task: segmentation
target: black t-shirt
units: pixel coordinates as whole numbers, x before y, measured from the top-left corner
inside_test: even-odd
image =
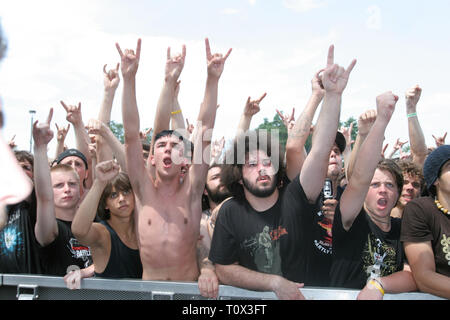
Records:
[[[332,230],[333,220],[327,218],[322,214],[321,210],[324,201],[323,190],[319,197],[318,210],[313,217],[312,232],[312,241],[310,242],[312,246],[310,253],[310,264],[313,268],[313,272],[309,272],[309,285],[325,287],[329,286],[330,280],[329,272],[330,272],[332,261]],[[333,198],[339,201],[344,189],[338,186],[336,196]]]
[[[132,249],[125,245],[112,227],[105,221],[99,222],[104,225],[108,230],[110,234],[111,248],[109,259],[107,265],[102,273],[95,273],[95,276],[107,278],[142,278],[142,274],[143,270],[138,249]]]
[[[281,265],[278,239],[283,234],[278,227],[279,217],[281,210],[281,196],[275,205],[266,211],[258,212],[252,208],[250,204],[245,200],[241,202],[233,198],[225,202],[219,211],[215,226],[209,254],[209,259],[214,263],[225,265],[229,265],[237,262],[242,266],[255,271],[266,273],[281,275]]]
[[[280,222],[280,227],[287,235],[280,240],[282,261],[283,276],[292,281],[303,283],[308,286],[318,286],[323,285],[323,280],[328,274],[328,267],[317,262],[316,257],[312,254],[314,238],[316,234],[318,226],[315,220],[316,213],[319,211],[319,198],[313,203],[309,202],[297,175],[285,190],[283,201],[283,209]]]
[[[450,216],[443,213],[437,208],[433,198],[429,197],[422,197],[409,202],[406,206],[404,210],[402,221],[401,242],[431,242],[431,246],[434,254],[436,268],[436,272],[450,277]]]
[[[7,206],[7,210],[8,218],[6,226],[0,232],[0,273],[37,274],[41,273],[41,269],[38,251],[38,245],[35,237],[34,228],[36,221],[36,209],[34,191],[31,197],[31,203],[24,201],[14,205]]]
[[[361,210],[351,227],[347,232],[343,227],[339,203],[334,216],[333,230],[333,260],[330,274],[331,282],[331,286],[348,288],[361,289],[365,286],[368,278],[372,275],[381,277],[389,275],[395,272],[403,270],[403,248],[400,241],[401,219],[391,217],[391,228],[389,232],[384,232],[376,225],[372,221],[363,208]]]
[[[58,235],[54,241],[45,247],[40,247],[41,260],[43,268],[43,273],[46,274],[58,276],[62,276],[66,275],[68,266],[77,266],[81,269],[88,267],[92,264],[92,259],[89,247],[82,245],[73,235],[71,229],[71,222],[58,219],[57,220],[58,228]]]

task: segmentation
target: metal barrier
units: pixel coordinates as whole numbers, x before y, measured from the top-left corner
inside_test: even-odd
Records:
[[[81,290],[68,290],[62,277],[34,275],[0,274],[0,300],[33,300],[37,299],[42,300],[208,300],[201,296],[196,282],[170,282],[164,281],[122,280],[99,278],[89,278],[81,280]],[[300,290],[306,299],[317,300],[355,300],[359,291],[346,289],[305,287]],[[218,300],[277,300],[276,295],[272,292],[264,292],[252,291],[220,284]],[[416,292],[411,293],[389,294],[384,295],[384,300],[446,300],[430,294]]]

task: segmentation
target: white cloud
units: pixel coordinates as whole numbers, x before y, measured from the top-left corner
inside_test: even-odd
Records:
[[[382,23],[381,10],[378,6],[374,5],[371,5],[367,10],[369,16],[366,22],[366,26],[368,29],[375,30],[380,30],[382,27]]]
[[[317,8],[323,7],[327,4],[323,1],[315,0],[284,0],[283,3],[284,6],[297,12],[303,13]]]
[[[253,6],[254,5],[256,4],[256,0],[249,0],[249,4]]]

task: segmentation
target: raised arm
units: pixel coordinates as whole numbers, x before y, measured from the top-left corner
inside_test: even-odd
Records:
[[[327,66],[323,73],[322,82],[325,92],[321,110],[313,135],[312,142],[312,148],[305,161],[300,174],[300,182],[309,201],[314,202],[317,198],[322,190],[325,177],[326,177],[330,152],[335,140],[339,122],[342,94],[347,84],[350,74],[356,63],[354,59],[347,69],[334,64],[334,46],[331,45],[328,52]]]
[[[367,136],[377,116],[376,110],[372,109],[366,111],[358,117],[358,130],[354,145],[347,165],[346,166],[346,170],[347,180],[349,180],[353,172],[354,165],[356,161],[360,148]]]
[[[119,166],[110,160],[98,164],[95,169],[95,174],[96,178],[91,188],[80,205],[73,220],[71,228],[74,235],[81,243],[91,247],[105,247],[104,227],[102,225],[93,222],[95,217],[101,196],[108,182],[116,176],[119,172]],[[107,235],[106,242],[109,237],[108,232]]]
[[[397,139],[390,154],[389,154],[384,158],[391,159],[392,159],[396,152],[399,151],[400,153],[402,152],[402,148],[404,144],[408,142],[408,141],[403,142],[399,140],[401,139],[399,138],[397,138]]]
[[[81,102],[76,105],[68,105],[61,101],[60,102],[62,106],[63,106],[67,113],[66,120],[71,123],[74,129],[76,141],[77,148],[86,158],[88,164],[92,163],[88,145],[90,140],[82,118],[81,106]],[[88,176],[86,180],[86,188],[90,188],[92,184],[92,170],[88,170]],[[83,183],[83,181],[80,182]]]
[[[45,246],[52,242],[58,236],[58,228],[55,215],[53,190],[52,185],[47,153],[47,147],[54,134],[50,128],[50,124],[53,114],[53,108],[51,108],[46,121],[38,124],[37,120],[33,125],[34,153],[34,179],[37,204],[37,208],[35,230],[36,239],[41,246]]]
[[[230,48],[225,56],[217,53],[213,55],[210,48],[209,40],[205,39],[207,66],[207,76],[205,92],[203,102],[201,105],[194,134],[191,140],[194,144],[193,164],[191,164],[189,177],[193,191],[192,196],[197,197],[203,193],[206,180],[207,173],[209,166],[210,158],[209,151],[205,158],[205,151],[209,150],[212,134],[212,130],[214,126],[217,108],[218,88],[218,83],[224,69],[225,63],[232,50]],[[207,137],[204,135],[207,131],[211,136]]]
[[[103,98],[102,101],[98,116],[98,120],[108,126],[110,121],[112,108],[116,90],[117,90],[119,83],[120,83],[119,70],[120,63],[117,63],[116,67],[107,71],[106,69],[107,65],[105,64],[103,68],[104,82]],[[109,144],[104,142],[102,136],[97,136],[96,139],[97,144],[100,150],[98,150],[97,156],[100,162],[107,160],[112,159],[113,155]]]
[[[120,81],[119,72],[119,68],[120,64],[118,62],[115,69],[106,70],[106,65],[103,66],[104,82],[103,98],[98,117],[99,120],[106,124],[108,124],[110,120],[112,107],[116,91],[119,85]]]
[[[165,69],[165,75],[162,89],[159,97],[153,128],[155,133],[157,134],[163,130],[168,130],[170,126],[170,120],[173,110],[173,105],[175,98],[175,93],[178,81],[179,78],[184,67],[186,52],[186,46],[182,45],[182,53],[172,57],[171,54],[171,48],[168,46],[167,53],[167,57]],[[154,134],[150,146],[151,153],[153,153]]]
[[[411,153],[414,162],[422,167],[428,152],[423,132],[417,115],[417,111],[416,107],[421,95],[422,89],[417,85],[408,90],[405,95],[406,101],[406,109]]]
[[[445,145],[445,141],[447,134],[447,132],[445,132],[445,134],[441,137],[437,137],[433,135],[431,136],[433,137],[435,141],[436,147],[437,148],[443,145]]]
[[[64,147],[65,139],[70,128],[70,122],[67,127],[66,129],[65,127],[59,128],[59,127],[57,123],[55,123],[55,125],[57,129],[57,143],[55,157],[56,159],[58,155],[64,151]]]
[[[307,155],[306,151],[304,147],[310,133],[310,130],[314,116],[318,107],[324,96],[325,92],[321,81],[318,75],[324,70],[320,70],[315,75],[311,82],[312,88],[312,93],[304,109],[291,130],[290,130],[286,144],[286,173],[289,179],[293,180],[300,172]]]
[[[349,230],[360,211],[362,207],[377,165],[379,161],[385,132],[387,126],[393,114],[398,97],[391,92],[387,92],[378,96],[376,100],[377,106],[377,117],[367,137],[361,147],[354,167],[353,172],[346,189],[343,194],[340,201],[340,206],[342,218],[342,223],[345,230]]]
[[[97,141],[97,145],[100,149],[96,151],[99,158],[99,163],[112,159],[105,156],[109,155],[102,150],[106,147],[111,150],[116,159],[123,171],[126,171],[126,162],[125,149],[121,142],[117,138],[111,131],[109,127],[104,123],[96,119],[90,119],[88,123],[88,130],[89,134],[93,134],[97,135],[101,137],[101,142]]]
[[[185,126],[183,113],[181,107],[179,103],[178,97],[180,89],[180,85],[181,81],[179,80],[178,80],[175,87],[174,97],[173,100],[171,114],[171,129],[174,130],[181,130],[185,129]]]
[[[133,50],[127,49],[123,53],[118,43],[115,44],[121,58],[121,68],[123,79],[122,116],[124,128],[126,163],[127,171],[135,194],[139,197],[141,195],[140,180],[147,174],[144,163],[142,159],[142,143],[140,137],[140,121],[136,98],[136,74],[138,69],[141,50],[141,39],[138,39],[137,43],[136,54]]]
[[[250,95],[247,100],[242,114],[239,122],[236,135],[238,135],[249,130],[252,117],[260,111],[260,104],[267,94],[268,93],[264,93],[260,98],[252,101]]]

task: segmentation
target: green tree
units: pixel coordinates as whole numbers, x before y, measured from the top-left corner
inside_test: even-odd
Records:
[[[257,129],[264,129],[270,131],[276,129],[279,131],[279,138],[280,144],[284,150],[288,136],[287,129],[278,114],[276,114],[271,122],[268,118],[264,118],[264,122],[257,127]],[[357,120],[352,116],[345,121],[339,121],[339,128],[350,127],[350,124],[353,123],[352,133],[351,134],[352,140],[355,140],[358,131],[358,127]],[[312,141],[312,135],[309,136],[305,144],[305,148],[308,153],[311,149]]]
[[[262,129],[266,130],[272,134],[275,134],[271,132],[274,130],[278,130],[279,137],[279,143],[284,151],[288,135],[287,133],[287,129],[284,124],[279,115],[275,114],[273,121],[269,122],[268,118],[264,118],[264,122],[257,127],[257,129]]]
[[[358,124],[356,119],[352,116],[350,116],[347,120],[343,122],[341,120],[339,123],[339,127],[342,131],[342,128],[349,128],[352,123],[353,123],[353,126],[351,134],[351,140],[355,140],[357,135],[358,129]]]
[[[110,121],[109,126],[109,127],[112,132],[118,139],[123,145],[124,142],[124,131],[123,124],[115,122],[116,121]]]

